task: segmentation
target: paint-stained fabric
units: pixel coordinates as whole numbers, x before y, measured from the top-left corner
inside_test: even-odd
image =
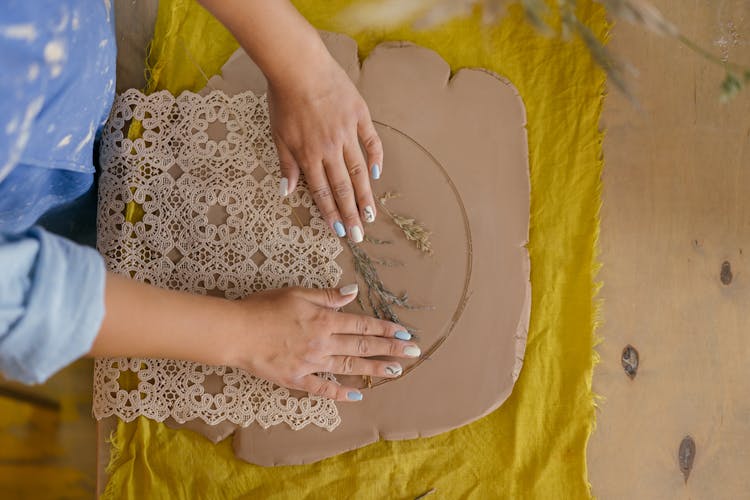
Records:
[[[453,68],[482,66],[509,78],[519,91],[527,110],[531,186],[530,255],[533,305],[524,367],[511,397],[497,411],[474,423],[436,437],[398,442],[380,442],[312,465],[262,468],[235,459],[230,438],[216,445],[191,431],[177,431],[143,418],[129,424],[120,423],[112,441],[113,452],[106,498],[128,499],[151,498],[395,499],[414,498],[434,488],[434,499],[580,499],[590,497],[586,469],[585,447],[594,422],[594,399],[591,389],[595,315],[595,259],[602,151],[599,123],[605,77],[579,39],[569,43],[539,34],[524,21],[520,5],[513,4],[499,26],[484,31],[480,14],[422,33],[406,27],[354,34],[363,57],[378,43],[387,40],[409,40],[437,51]],[[151,90],[198,90],[207,84],[203,75],[214,75],[238,45],[224,29],[192,0],[162,0],[151,55]],[[298,8],[317,28],[340,31],[336,16],[351,0],[297,0]],[[589,1],[578,2],[579,17],[603,40],[608,27],[603,6]]]
[[[0,232],[11,233],[27,230],[46,211],[80,196],[88,190],[93,180],[93,147],[95,136],[106,119],[114,96],[116,60],[116,49],[110,0],[4,0],[0,5],[0,117]]]

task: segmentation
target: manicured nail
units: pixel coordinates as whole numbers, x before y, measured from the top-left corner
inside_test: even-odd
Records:
[[[378,180],[380,178],[381,174],[381,168],[379,164],[376,163],[372,165],[371,170],[371,175],[374,180]]]
[[[412,336],[409,332],[401,330],[395,332],[394,337],[400,340],[409,340],[413,337]]]
[[[336,221],[333,226],[335,232],[338,237],[342,237],[346,236],[346,231],[343,224],[340,221]]]
[[[392,376],[400,376],[402,373],[402,367],[398,365],[394,365],[392,366],[386,366],[385,371],[387,375]]]
[[[350,284],[342,287],[340,288],[339,289],[340,294],[346,296],[346,295],[350,295],[358,293],[358,284],[354,283],[355,284]]]
[[[409,346],[405,348],[404,348],[403,352],[406,356],[411,357],[418,357],[421,355],[421,351],[419,347],[413,346]]]
[[[288,196],[288,178],[284,177],[282,177],[280,181],[279,190],[281,197],[285,197]]]
[[[360,243],[364,240],[362,229],[358,226],[354,226],[350,228],[350,230],[351,238],[354,243]]]
[[[373,207],[368,205],[364,209],[364,218],[365,222],[370,223],[374,222],[375,220],[375,213]]]
[[[347,393],[347,399],[351,401],[361,401],[363,398],[363,394],[357,391],[351,391]]]

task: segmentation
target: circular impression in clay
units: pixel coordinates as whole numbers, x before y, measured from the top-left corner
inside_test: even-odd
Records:
[[[376,200],[392,196],[379,207],[376,222],[365,226],[368,241],[358,246],[373,261],[378,262],[375,267],[383,285],[398,296],[406,295],[413,309],[393,306],[392,310],[398,317],[400,323],[411,330],[424,353],[419,360],[397,359],[404,369],[402,377],[406,377],[422,363],[427,361],[453,331],[466,299],[472,265],[471,238],[467,215],[454,183],[443,167],[427,150],[405,133],[384,123],[375,124],[393,170],[372,185]],[[338,260],[344,272],[342,283],[358,282],[360,289],[360,299],[345,307],[347,312],[373,314],[368,297],[372,293],[369,286],[354,270],[354,257],[348,247]],[[412,219],[430,232],[429,241],[431,253],[419,249],[413,241],[409,241],[388,212],[394,216]],[[380,385],[389,383],[395,379],[364,380],[360,377],[338,377],[342,383],[375,389]]]

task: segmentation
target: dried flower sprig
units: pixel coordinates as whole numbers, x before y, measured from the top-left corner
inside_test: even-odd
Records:
[[[432,309],[432,306],[416,306],[410,303],[408,294],[404,293],[398,295],[388,289],[379,277],[376,266],[388,261],[370,258],[364,250],[350,241],[347,241],[353,257],[355,271],[364,281],[367,289],[366,294],[359,294],[356,299],[363,312],[368,310],[362,295],[365,296],[370,309],[376,318],[403,324],[394,310],[394,306],[410,310]],[[372,376],[362,376],[366,388],[373,388]],[[414,340],[418,339],[417,330],[409,325],[403,325],[411,333]]]
[[[419,250],[429,255],[433,255],[432,245],[430,239],[431,232],[413,218],[404,216],[393,212],[386,206],[387,202],[391,199],[400,197],[400,193],[386,192],[378,199],[379,203],[386,213],[392,220],[402,231],[405,237],[410,241],[412,241]]]
[[[393,244],[393,241],[389,240],[385,240],[376,238],[369,235],[365,235],[363,239],[369,243],[371,243],[379,245],[388,245]]]
[[[410,301],[407,293],[396,294],[387,288],[379,276],[376,266],[395,267],[403,266],[402,262],[391,259],[370,257],[362,246],[354,244],[347,239],[348,245],[353,257],[355,271],[364,282],[366,286],[366,293],[357,295],[358,305],[364,312],[368,312],[368,307],[376,318],[402,324],[415,340],[418,340],[417,329],[402,323],[394,308],[400,308],[408,310],[432,310],[433,306],[414,305]],[[406,239],[413,242],[422,252],[432,254],[431,243],[429,239],[430,232],[413,219],[392,212],[385,206],[389,199],[400,197],[398,193],[386,192],[378,200],[386,213],[402,231]],[[368,389],[391,380],[384,379],[374,384],[371,376],[362,376],[363,382]],[[378,245],[394,243],[389,240],[383,240],[373,237],[365,237],[367,242]]]
[[[372,263],[375,264],[386,267],[403,267],[404,263],[400,261],[392,259],[382,258],[371,258]]]
[[[399,323],[399,318],[393,306],[408,310],[420,310],[433,309],[429,306],[413,305],[410,301],[407,293],[397,294],[393,292],[385,286],[377,271],[377,265],[382,265],[382,262],[372,258],[359,246],[347,241],[352,253],[355,271],[364,280],[367,290],[365,296],[369,307],[377,318]],[[415,332],[414,328],[407,327],[411,334]],[[365,309],[363,300],[359,306]]]
[[[364,4],[356,4],[342,13],[340,21],[355,29],[394,27],[408,22],[416,29],[427,29],[444,23],[454,18],[468,16],[477,8],[481,9],[483,22],[488,25],[498,23],[510,0],[412,0],[408,2],[401,0],[378,0]],[[610,15],[641,26],[657,34],[673,38],[708,61],[721,66],[726,74],[722,82],[720,98],[722,102],[727,102],[746,86],[750,86],[750,68],[723,60],[679,32],[676,26],[665,18],[663,14],[647,0],[598,0]],[[586,46],[595,62],[605,71],[610,82],[631,100],[635,100],[629,89],[625,73],[630,66],[614,57],[610,52],[577,16],[578,0],[557,0],[555,4],[559,14],[561,36],[566,39],[570,34],[578,35]],[[520,0],[527,21],[543,34],[554,33],[549,2],[542,0]]]

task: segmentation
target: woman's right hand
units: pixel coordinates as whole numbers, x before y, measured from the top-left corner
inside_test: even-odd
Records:
[[[357,298],[356,285],[337,289],[284,288],[256,293],[234,303],[241,308],[246,327],[244,332],[235,332],[225,345],[232,347],[226,364],[244,369],[253,374],[283,386],[340,401],[357,401],[363,398],[358,389],[337,384],[318,375],[323,372],[351,375],[366,375],[391,378],[400,376],[404,369],[398,362],[367,359],[374,356],[385,356],[403,358],[416,358],[422,354],[405,328],[393,323],[366,316],[335,311]]]
[[[357,401],[363,397],[357,389],[326,380],[315,374],[325,372],[395,378],[404,371],[398,362],[368,359],[375,356],[415,358],[422,354],[404,327],[367,316],[335,311],[357,298],[356,285],[335,289],[282,288],[255,293],[239,301],[162,289],[108,272],[106,282],[104,319],[89,354],[100,357],[134,357],[180,359],[212,365],[234,366],[283,386],[342,401]]]

